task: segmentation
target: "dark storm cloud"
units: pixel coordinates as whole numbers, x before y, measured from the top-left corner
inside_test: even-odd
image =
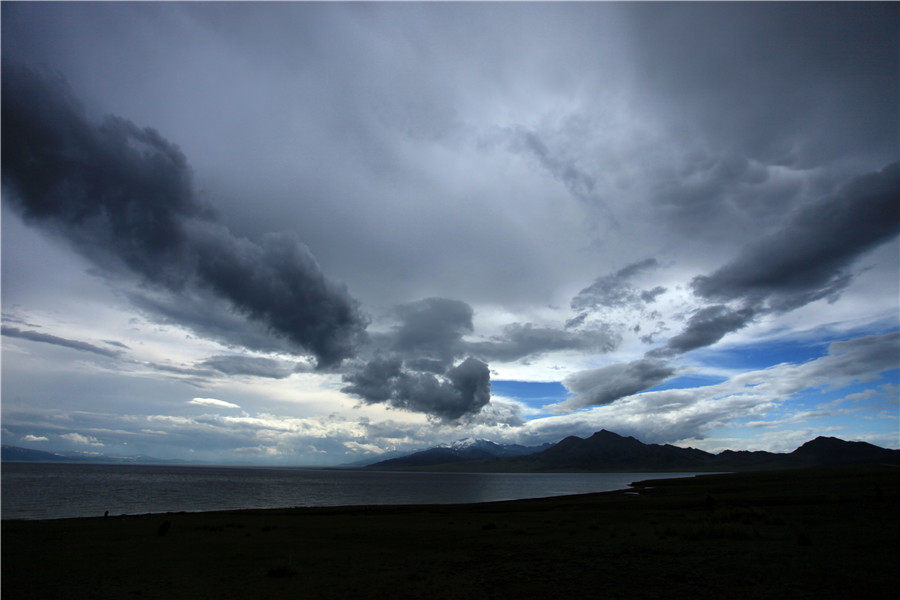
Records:
[[[442,298],[429,298],[400,306],[395,310],[400,322],[390,333],[371,336],[377,349],[394,353],[404,359],[404,366],[413,370],[442,373],[453,360],[470,354],[483,360],[509,362],[554,351],[575,350],[606,352],[615,349],[621,340],[609,325],[604,324],[576,331],[570,331],[576,326],[571,319],[564,329],[538,326],[532,323],[512,323],[503,327],[500,334],[483,341],[467,341],[462,338],[473,331],[473,309],[465,302]]]
[[[291,234],[269,234],[257,242],[235,236],[212,218],[210,211],[196,200],[191,181],[191,172],[183,153],[155,131],[116,117],[107,117],[100,124],[91,123],[63,80],[7,64],[3,68],[2,132],[3,186],[12,193],[3,194],[28,222],[62,235],[80,252],[111,275],[126,269],[139,275],[144,282],[178,297],[195,289],[227,301],[233,311],[265,328],[268,332],[314,354],[322,366],[332,365],[353,354],[358,339],[364,334],[365,321],[346,289],[326,279],[308,249]]]
[[[63,338],[53,335],[30,330],[22,330],[13,326],[1,325],[0,330],[4,336],[20,338],[32,341],[45,343],[96,354],[108,357],[118,357],[122,352],[107,349],[85,342]]]
[[[724,305],[715,305],[700,309],[692,315],[683,331],[670,339],[667,343],[668,353],[682,353],[713,344],[729,333],[739,330],[749,324],[756,315],[752,308],[732,309]],[[657,352],[662,355],[667,352]]]
[[[368,403],[385,403],[395,407],[425,414],[450,421],[476,413],[490,401],[490,374],[487,364],[470,357],[446,371],[444,378],[440,379],[432,373],[405,370],[401,359],[397,357],[376,357],[356,372],[343,375],[346,385],[342,391],[360,398]]]
[[[846,269],[859,255],[895,237],[900,230],[900,163],[894,163],[877,172],[858,177],[833,196],[801,208],[783,229],[746,247],[734,260],[708,276],[698,276],[691,282],[695,294],[709,300],[744,300],[754,303],[768,302],[770,308],[777,311],[791,310],[822,298],[833,298],[847,286],[853,277]]]
[[[412,359],[404,360],[404,365],[411,370],[416,371],[421,371],[438,374],[443,373],[447,366],[445,361],[426,358],[416,358]]]
[[[668,341],[666,348],[650,351],[649,356],[661,356],[682,353],[714,344],[727,334],[745,327],[759,314],[790,311],[820,299],[835,300],[854,278],[848,268],[859,256],[896,236],[900,230],[900,163],[894,163],[880,171],[855,178],[838,193],[800,208],[782,229],[744,248],[735,259],[708,276],[696,276],[690,284],[696,296],[709,301],[739,301],[742,307],[734,308],[721,304],[701,308],[689,319],[683,332]]]
[[[675,370],[663,361],[645,358],[627,363],[619,363],[575,373],[564,379],[563,384],[575,395],[554,407],[566,410],[574,410],[591,406],[610,404],[616,400],[645,390],[663,382],[674,374]]]
[[[230,347],[242,347],[264,352],[276,352],[287,353],[295,351],[293,344],[285,338],[272,335],[233,311],[229,303],[207,291],[201,290],[185,291],[179,295],[140,288],[126,293],[128,301],[150,320],[177,326],[189,324],[190,330],[205,338],[215,340]]]
[[[465,302],[443,298],[428,298],[418,301],[401,305],[396,310],[401,324],[394,329],[393,349],[406,355],[412,355],[448,363],[457,355],[461,353],[460,345],[462,336],[473,331],[473,309]]]
[[[282,379],[290,376],[291,374],[311,370],[308,364],[284,361],[263,357],[235,355],[216,355],[196,363],[196,367],[214,369],[226,375],[246,375],[265,378]]]
[[[641,261],[630,264],[614,273],[597,278],[591,285],[583,289],[572,299],[571,304],[572,309],[580,311],[600,308],[601,307],[610,308],[639,305],[641,301],[647,302],[652,300],[655,296],[651,297],[650,300],[644,300],[644,296],[628,284],[628,280],[641,272],[659,266],[656,258],[648,258]]]

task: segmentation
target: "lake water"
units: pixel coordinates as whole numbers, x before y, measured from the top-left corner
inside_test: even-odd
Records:
[[[290,468],[211,467],[156,465],[102,465],[35,463],[2,463],[2,519],[44,519],[74,517],[101,516],[108,510],[110,515],[304,506],[470,503],[608,491],[627,488],[630,482],[648,479],[693,476],[689,473],[444,473],[325,470]]]

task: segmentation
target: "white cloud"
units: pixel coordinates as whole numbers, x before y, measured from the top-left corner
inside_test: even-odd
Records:
[[[79,434],[79,433],[72,432],[72,433],[63,434],[60,437],[71,442],[84,445],[100,446],[104,446],[98,439],[93,436]]]
[[[37,436],[29,434],[23,437],[23,441],[33,442],[37,442],[48,441],[48,438],[44,436]]]
[[[342,444],[352,452],[370,454],[381,454],[385,452],[385,450],[373,444],[369,443],[364,444],[353,441],[347,441]]]
[[[221,400],[212,398],[205,398],[197,397],[189,401],[187,404],[228,408],[240,408],[240,406],[236,404]]]

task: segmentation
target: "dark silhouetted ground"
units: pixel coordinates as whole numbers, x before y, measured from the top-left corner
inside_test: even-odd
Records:
[[[152,515],[47,521],[4,521],[2,527],[2,593],[4,600],[23,598],[429,598],[893,598],[900,587],[898,534],[900,530],[900,470],[894,466],[732,474],[651,482],[632,491],[476,505],[333,508]]]

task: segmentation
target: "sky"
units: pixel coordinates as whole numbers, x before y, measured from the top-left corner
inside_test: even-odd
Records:
[[[467,438],[535,445],[606,429],[644,441],[702,448],[789,451],[820,434],[900,448],[900,55],[897,4],[329,3],[2,3],[2,442],[35,449],[234,464],[333,465],[370,460]]]

